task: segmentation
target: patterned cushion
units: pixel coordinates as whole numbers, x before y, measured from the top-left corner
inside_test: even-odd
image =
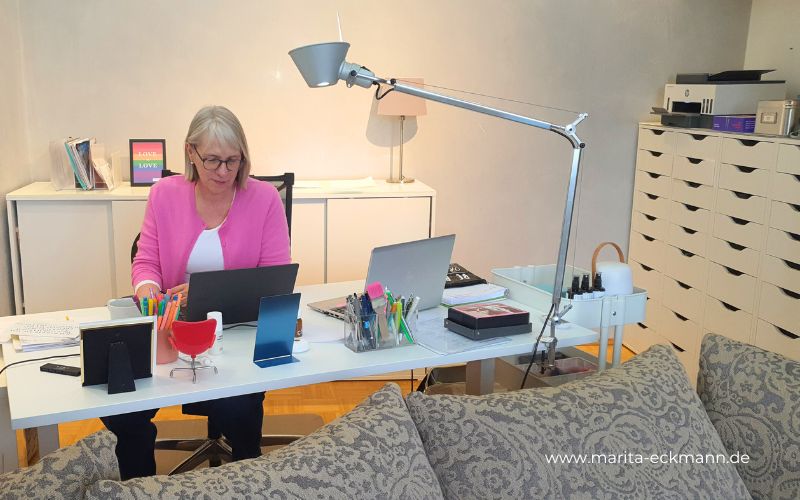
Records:
[[[0,496],[4,499],[31,499],[36,498],[59,499],[82,499],[88,486],[101,479],[119,479],[118,465],[114,450],[116,438],[110,431],[102,430],[79,441],[75,445],[59,449],[46,456],[38,464],[0,476]]]
[[[750,462],[737,464],[737,470],[754,498],[797,499],[800,495],[800,362],[791,361],[779,355],[717,335],[709,334],[702,341],[698,391],[710,417],[729,453],[747,454]]]
[[[158,476],[124,481],[101,481],[92,486],[87,495],[89,499],[150,498],[335,498],[339,499],[398,498],[418,499],[429,498],[442,498],[441,488],[425,454],[421,441],[396,384],[388,384],[349,413],[312,434],[260,458],[231,463],[212,469],[197,470],[174,476]]]
[[[733,465],[687,463],[699,454],[724,454],[725,450],[679,362],[669,347],[657,345],[617,368],[554,388],[532,389],[478,396],[425,395],[416,392],[406,399],[446,498],[474,499],[497,498],[750,498]],[[586,463],[553,463],[560,458],[546,458],[550,454],[562,454],[562,460],[586,460]]]

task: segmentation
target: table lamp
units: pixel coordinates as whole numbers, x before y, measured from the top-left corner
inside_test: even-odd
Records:
[[[378,101],[377,114],[383,116],[400,116],[400,128],[401,134],[399,152],[399,174],[396,178],[393,173],[387,181],[390,183],[408,183],[415,182],[413,178],[403,176],[403,156],[404,134],[404,126],[405,118],[409,116],[421,116],[427,113],[425,100],[421,98],[406,94],[394,92],[390,92]],[[403,78],[402,81],[423,88],[424,80],[419,78]]]
[[[571,307],[560,308],[575,196],[581,156],[586,144],[576,136],[576,126],[589,116],[581,112],[573,122],[562,126],[436,93],[398,82],[397,79],[386,79],[378,77],[366,67],[344,60],[351,44],[344,42],[331,42],[304,46],[291,50],[289,54],[308,86],[314,88],[335,85],[340,79],[346,82],[347,88],[356,85],[366,88],[377,85],[376,98],[380,100],[390,92],[398,92],[539,128],[547,130],[565,138],[570,144],[573,151],[556,268],[551,307],[544,325],[550,320],[550,333],[548,337],[542,338],[544,326],[534,345],[534,353],[540,341],[547,346],[547,360],[545,368],[553,370],[555,366],[556,339],[556,326]],[[385,86],[390,89],[380,94],[381,86]]]

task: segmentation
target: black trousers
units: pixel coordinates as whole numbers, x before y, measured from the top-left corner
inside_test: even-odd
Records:
[[[226,437],[232,446],[233,461],[261,456],[260,442],[262,429],[264,393],[250,394],[208,401],[192,405],[192,411],[187,413],[208,415],[210,429],[216,430]],[[154,409],[100,418],[105,426],[117,436],[116,454],[119,464],[121,479],[126,480],[131,478],[148,476],[156,474],[156,467],[154,455],[157,430],[152,420],[158,409]],[[202,409],[202,413],[196,411],[198,407]]]

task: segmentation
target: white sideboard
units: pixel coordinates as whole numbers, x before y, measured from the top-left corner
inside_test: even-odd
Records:
[[[696,374],[701,340],[704,333],[713,332],[800,360],[800,141],[787,138],[723,133],[702,129],[682,129],[644,123],[639,126],[637,159],[631,225],[629,256],[635,283],[648,290],[647,319],[642,323],[626,327],[625,343],[637,353],[654,343],[666,341],[672,344],[692,377]]]
[[[130,273],[130,253],[133,240],[140,230],[149,187],[132,187],[126,183],[111,191],[55,190],[49,182],[35,182],[6,195],[16,314],[101,306],[110,298],[131,294]],[[293,193],[292,218],[292,260],[300,264],[298,285],[361,279],[366,275],[370,252],[373,247],[434,236],[436,191],[418,181],[411,184],[390,184],[380,180],[368,187],[346,190],[328,181],[303,181],[304,188],[295,186]]]

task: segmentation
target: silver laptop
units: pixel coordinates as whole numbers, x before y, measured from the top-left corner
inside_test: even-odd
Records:
[[[440,304],[448,271],[455,239],[455,234],[374,248],[371,253],[366,282],[366,285],[377,281],[390,289],[394,297],[410,297],[415,295],[420,297],[419,310],[429,309]],[[345,296],[308,304],[311,309],[344,320]]]

